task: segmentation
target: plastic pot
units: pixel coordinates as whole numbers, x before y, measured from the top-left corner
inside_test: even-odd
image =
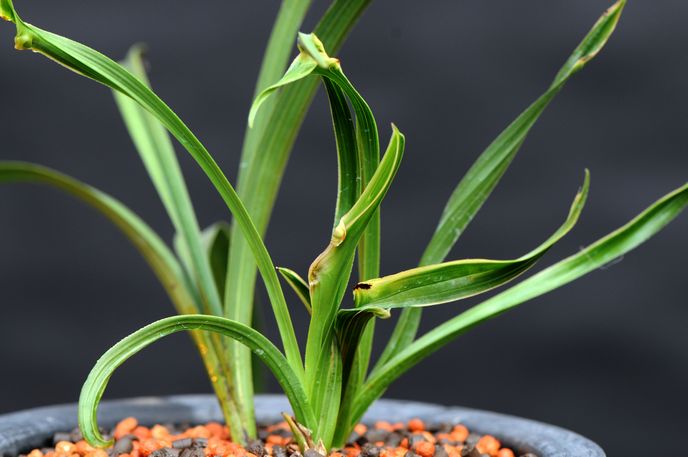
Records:
[[[461,423],[477,433],[494,435],[507,445],[521,453],[531,452],[540,457],[606,457],[601,448],[589,440],[573,432],[554,426],[534,421],[496,413],[459,407],[448,407],[424,403],[393,400],[380,400],[372,407],[364,418],[364,422],[373,422],[379,420],[402,421],[417,417],[429,422]],[[210,395],[184,395],[182,396],[139,398],[101,402],[99,410],[100,426],[112,427],[124,417],[135,416],[144,426],[156,423],[200,423],[223,420],[215,398]],[[70,431],[77,426],[76,404],[36,408],[0,416],[0,457],[13,456],[47,444],[56,432]],[[259,422],[272,422],[280,420],[280,412],[291,410],[285,397],[278,395],[258,395],[256,399],[256,414]]]

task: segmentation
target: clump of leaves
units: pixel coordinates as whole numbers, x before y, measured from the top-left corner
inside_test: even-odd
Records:
[[[403,159],[405,138],[394,125],[385,152],[381,157],[377,124],[369,106],[344,73],[340,61],[327,53],[337,49],[370,0],[335,0],[312,34],[298,34],[298,55],[285,71],[292,41],[310,4],[306,0],[284,1],[266,52],[244,145],[237,192],[204,146],[179,118],[150,88],[137,46],[121,65],[88,47],[23,21],[10,0],[0,0],[0,15],[17,26],[16,48],[36,51],[74,71],[112,89],[134,143],[177,232],[173,251],[136,215],[112,197],[74,179],[41,166],[19,162],[0,162],[0,182],[38,182],[57,187],[85,201],[111,219],[132,241],[152,267],[181,315],[154,322],[117,343],[98,360],[82,389],[78,419],[86,440],[99,447],[110,444],[97,430],[96,409],[112,372],[132,355],[170,333],[190,331],[202,357],[235,441],[255,437],[251,352],[273,372],[293,407],[294,417],[287,416],[301,446],[322,449],[342,445],[366,410],[399,376],[451,340],[476,325],[522,303],[568,283],[630,251],[662,229],[688,205],[688,184],[667,194],[622,227],[584,249],[467,310],[418,338],[417,333],[422,307],[452,302],[499,288],[528,270],[577,223],[589,191],[588,171],[563,223],[540,246],[513,260],[470,259],[445,261],[445,257],[506,171],[535,122],[567,81],[597,55],[614,31],[626,1],[620,0],[605,12],[566,61],[544,94],[525,110],[482,153],[454,190],[417,268],[380,277],[380,206]],[[322,82],[329,99],[338,159],[338,187],[331,241],[313,262],[305,278],[287,268],[276,269],[262,239],[288,154],[318,81]],[[219,223],[200,230],[169,134],[196,160],[227,205],[234,224]],[[280,335],[281,349],[251,326],[256,268],[264,281]],[[311,315],[305,352],[299,347],[278,273]],[[375,319],[386,319],[397,309],[402,311],[393,334],[374,366],[370,366]],[[351,298],[346,289],[354,270],[358,281]]]

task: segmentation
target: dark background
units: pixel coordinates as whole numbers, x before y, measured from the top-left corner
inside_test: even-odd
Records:
[[[387,396],[478,407],[523,416],[573,429],[600,443],[611,456],[683,452],[688,402],[688,308],[685,297],[688,218],[685,214],[654,239],[616,264],[473,330],[408,373],[390,389]],[[392,120],[407,134],[407,154],[383,209],[383,273],[413,267],[431,235],[447,197],[472,161],[502,128],[546,88],[559,66],[611,1],[471,0],[431,2],[376,0],[340,53],[344,68],[375,110],[385,144]],[[450,256],[516,257],[536,246],[561,223],[587,166],[593,174],[589,202],[577,229],[549,253],[544,263],[562,258],[626,222],[658,197],[683,184],[687,179],[688,63],[688,3],[678,0],[630,1],[616,34],[601,55],[570,82],[536,126],[510,171]],[[164,293],[140,256],[107,220],[69,197],[48,188],[16,185],[0,188],[0,413],[44,404],[74,401],[93,361],[115,341],[148,322],[173,313]],[[88,44],[112,56],[120,58],[134,41],[148,42],[155,88],[195,131],[233,179],[260,58],[278,1],[169,1],[16,0],[25,19]],[[12,50],[13,26],[4,23],[0,30],[1,158],[36,161],[67,172],[120,198],[169,240],[172,230],[125,131],[108,90],[29,53]],[[328,240],[336,184],[335,157],[327,109],[321,93],[316,100],[292,156],[266,241],[276,263],[304,271]],[[117,371],[106,395],[115,397],[211,391],[199,360],[185,334],[162,340]],[[196,165],[180,156],[203,225],[228,217],[226,209]],[[434,308],[426,313],[425,330],[466,308],[466,302]],[[318,1],[303,30],[309,31],[328,2]],[[290,295],[299,331],[305,332],[305,316]],[[393,325],[387,321],[379,325],[381,343]]]

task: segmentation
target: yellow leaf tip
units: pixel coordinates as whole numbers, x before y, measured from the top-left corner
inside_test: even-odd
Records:
[[[590,170],[586,168],[585,170],[584,177],[584,181],[583,188],[585,189],[589,188],[590,182]]]
[[[15,37],[15,49],[20,50],[28,50],[32,48],[33,44],[33,34],[26,32],[22,33],[18,33]]]
[[[13,5],[12,0],[0,0],[0,18],[1,18],[9,22],[15,22],[16,12]]]
[[[619,0],[611,6],[609,7],[605,13],[606,16],[610,16],[613,15],[617,17],[617,20],[626,5],[627,1],[628,0]]]
[[[400,131],[398,127],[395,123],[391,123],[391,126],[393,135],[395,135],[400,137],[403,139],[405,139],[405,135]]]
[[[322,42],[314,33],[307,34],[302,32],[298,33],[297,45],[301,53],[307,54],[309,56],[322,68],[328,68],[331,66],[339,64],[339,60],[328,55]]]
[[[337,225],[333,231],[331,239],[331,243],[335,246],[339,246],[343,242],[346,237],[347,233],[347,229],[345,223],[341,220]]]
[[[253,128],[257,114],[261,105],[262,105],[262,96],[261,98],[262,92],[256,99],[253,103],[250,109],[249,113],[248,122],[248,126],[249,128]]]
[[[128,56],[139,58],[141,59],[145,57],[149,51],[149,48],[147,44],[142,42],[138,42],[133,44],[129,49]]]

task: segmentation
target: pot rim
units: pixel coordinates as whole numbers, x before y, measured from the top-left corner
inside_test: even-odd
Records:
[[[523,453],[531,452],[540,457],[605,457],[603,450],[597,445],[583,436],[563,428],[528,419],[482,410],[401,400],[381,399],[376,402],[364,417],[363,422],[373,422],[379,420],[405,421],[417,417],[430,422],[462,423],[475,432],[494,435],[505,444]],[[222,415],[215,396],[207,394],[192,394],[161,397],[143,397],[103,401],[99,408],[99,424],[105,427],[112,427],[124,417],[135,416],[143,424],[184,422],[199,423],[211,421],[222,421]],[[0,416],[0,457],[5,455],[12,456],[36,447],[40,447],[57,432],[71,430],[77,426],[77,405],[73,403],[29,409]],[[256,395],[256,415],[259,422],[281,421],[280,412],[292,410],[284,395],[268,395]]]

